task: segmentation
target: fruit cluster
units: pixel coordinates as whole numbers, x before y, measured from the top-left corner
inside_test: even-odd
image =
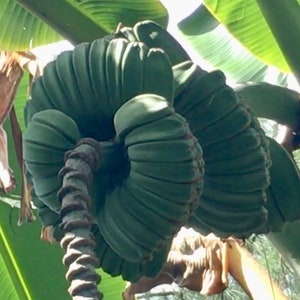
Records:
[[[61,203],[57,195],[62,183],[57,175],[64,166],[65,153],[73,149],[82,138],[91,138],[99,142],[103,150],[102,167],[95,175],[89,192],[93,202],[89,209],[93,224],[93,232],[96,242],[96,252],[102,268],[112,275],[122,275],[126,280],[135,281],[142,275],[155,276],[164,262],[173,237],[182,225],[191,226],[203,233],[213,232],[222,237],[233,235],[243,239],[254,233],[268,232],[266,202],[266,191],[270,183],[269,171],[270,159],[267,140],[256,119],[247,106],[226,83],[226,79],[222,71],[206,72],[194,63],[179,44],[167,31],[151,21],[142,21],[132,28],[124,27],[113,34],[89,43],[78,44],[73,51],[65,51],[45,67],[44,74],[35,81],[32,88],[32,95],[25,108],[26,130],[24,136],[24,157],[29,179],[33,182],[33,199],[38,209],[43,226],[52,225],[58,227],[61,221]]]

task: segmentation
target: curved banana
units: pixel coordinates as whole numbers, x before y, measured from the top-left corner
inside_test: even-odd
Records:
[[[271,205],[276,207],[284,218],[285,222],[292,222],[300,218],[300,209],[299,205],[300,193],[300,173],[298,168],[294,160],[284,148],[273,139],[269,138],[270,147],[269,146],[272,163],[270,170],[270,176],[271,180],[270,191],[272,197],[268,198],[267,207]]]
[[[56,196],[57,191],[61,185],[57,175],[64,162],[64,156],[65,152],[73,149],[76,143],[81,137],[80,133],[76,124],[72,119],[60,111],[56,110],[45,110],[35,114],[27,127],[23,140],[23,152],[26,168],[30,173],[36,196],[43,202],[54,211],[58,213],[61,205]]]
[[[299,97],[299,93],[293,90],[280,86],[274,85],[267,83],[252,83],[239,86],[235,89],[237,93],[249,106],[257,117],[269,119],[273,120],[292,129],[295,132],[299,132],[300,128],[299,120],[300,104]]]
[[[128,45],[128,41],[125,39],[114,39],[109,42],[106,50],[105,63],[105,71],[106,79],[102,82],[106,82],[109,103],[108,107],[110,107],[113,115],[123,103],[122,86],[122,66],[121,62],[124,56],[124,54]]]
[[[167,54],[170,60],[172,65],[174,65],[190,59],[188,55],[184,49],[168,31],[156,23],[147,19],[146,21],[139,22],[133,27],[133,31],[138,41],[145,43],[148,47],[155,48],[160,48],[164,50]]]

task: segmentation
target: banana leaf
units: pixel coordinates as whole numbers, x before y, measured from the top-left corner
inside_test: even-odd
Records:
[[[40,225],[38,221],[20,226],[17,226],[18,214],[18,208],[4,202],[0,200],[0,299],[10,299],[14,300],[37,299],[51,300],[54,299],[67,300],[71,297],[67,294],[68,283],[65,278],[65,269],[61,262],[63,252],[59,245],[51,245],[41,241],[39,238],[40,232]],[[106,299],[119,300],[121,293],[125,286],[124,281],[119,277],[113,278],[101,271],[100,272],[102,279],[98,287],[104,295]]]
[[[96,1],[90,0],[85,1],[65,0],[46,1],[30,0],[0,0],[0,49],[11,50],[27,50],[38,46],[47,44],[66,39],[74,43],[93,40],[114,31],[119,23],[129,26],[142,19],[152,19],[164,26],[166,26],[168,19],[167,11],[161,3],[157,0],[148,0],[144,1],[126,0],[115,1],[101,0]]]
[[[238,40],[231,34],[223,24],[219,23],[219,21],[208,9],[198,8],[189,16],[178,23],[177,28],[172,29],[173,34],[177,36],[179,40],[183,43],[187,50],[192,47],[193,58],[202,66],[209,70],[220,69],[225,73],[230,83],[256,81],[266,81],[275,84],[279,84],[285,86],[294,82],[293,76],[286,72],[284,72],[273,66],[269,66],[257,56],[255,56]],[[218,21],[218,26],[214,23]]]
[[[289,264],[293,269],[299,278],[300,281],[300,224],[300,220],[291,223],[287,223],[282,232],[272,232],[267,235],[267,237],[270,241],[276,248],[282,256]]]
[[[247,1],[241,0],[234,1],[220,0],[203,0],[203,1],[211,13],[223,24],[224,24],[231,34],[236,38],[257,57],[267,64],[273,65],[284,71],[289,71],[290,69],[263,15],[256,1],[252,0]],[[285,21],[282,16],[277,21],[277,26],[284,28]],[[278,8],[272,6],[272,11]],[[296,1],[300,4],[300,0]],[[287,38],[290,34],[286,34]],[[283,2],[290,2],[288,1],[280,1]],[[293,39],[293,44],[296,42]]]

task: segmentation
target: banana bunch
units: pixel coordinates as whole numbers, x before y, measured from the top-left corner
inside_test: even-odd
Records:
[[[132,41],[112,35],[92,42],[79,44],[71,51],[64,52],[45,67],[43,75],[33,82],[31,99],[27,103],[25,109],[26,130],[23,143],[25,164],[30,180],[33,184],[34,201],[39,210],[39,214],[44,226],[53,225],[57,229],[59,223],[61,205],[56,196],[62,184],[57,175],[63,166],[65,153],[75,148],[79,140],[88,136],[100,142],[102,153],[102,168],[95,174],[89,193],[94,202],[89,209],[94,225],[97,230],[96,240],[98,253],[103,269],[113,275],[120,275],[129,280],[136,280],[143,275],[155,276],[163,263],[173,236],[187,221],[190,215],[196,208],[202,191],[204,166],[201,147],[189,128],[188,124],[184,118],[175,112],[173,105],[174,93],[174,83],[172,66],[168,57],[162,49],[149,47],[140,41]]]
[[[173,70],[175,90],[174,105],[175,110],[186,119],[192,131],[202,148],[205,165],[204,188],[198,207],[190,219],[190,225],[204,233],[213,232],[221,236],[233,235],[244,238],[253,233],[263,233],[269,230],[267,223],[267,212],[265,205],[267,198],[267,189],[270,184],[269,170],[271,162],[268,146],[265,136],[256,118],[246,104],[237,95],[233,89],[226,85],[226,79],[223,73],[218,70],[209,73],[203,70],[191,60],[179,44],[167,31],[151,21],[144,21],[136,24],[132,29],[126,27],[120,30],[121,35],[132,41],[142,41],[146,44],[164,49],[171,61]]]
[[[240,100],[232,89],[226,85],[224,73],[217,71],[207,73],[190,61],[173,66],[176,91],[174,102],[175,110],[187,120],[193,133],[202,147],[205,166],[204,188],[198,207],[190,220],[190,224],[204,233],[214,232],[220,236],[234,235],[243,239],[253,233],[261,233],[269,231],[266,224],[267,216],[267,211],[264,206],[266,199],[266,190],[270,183],[269,171],[270,163],[270,157],[265,136],[256,119],[246,105]]]
[[[140,42],[130,42],[124,39],[110,36],[88,43],[79,44],[73,51],[66,51],[60,54],[55,61],[49,63],[44,70],[44,74],[35,81],[32,88],[32,98],[25,107],[25,119],[27,124],[36,112],[47,109],[55,109],[59,110],[75,120],[82,135],[94,138],[98,140],[106,140],[113,139],[115,134],[112,120],[115,113],[121,105],[133,97],[143,93],[159,94],[167,99],[172,103],[174,97],[173,74],[168,57],[162,50],[151,48]]]
[[[114,121],[116,132],[116,141],[124,146],[124,154],[127,159],[127,177],[123,179],[122,184],[107,193],[104,207],[98,212],[97,221],[101,234],[116,253],[133,262],[143,259],[151,259],[152,249],[156,250],[176,233],[177,229],[185,224],[194,207],[198,200],[202,187],[203,164],[200,145],[191,133],[185,120],[175,112],[166,99],[160,96],[152,94],[144,94],[133,98],[124,104],[115,114]],[[135,229],[131,231],[127,229],[131,227]]]
[[[163,28],[151,21],[144,21],[136,24],[133,28],[123,27],[114,34],[92,42],[79,44],[71,51],[62,52],[55,61],[47,65],[42,76],[35,81],[32,88],[32,96],[25,108],[26,131],[24,137],[24,158],[29,177],[33,184],[36,205],[40,211],[40,216],[44,225],[53,225],[57,227],[60,219],[60,204],[55,195],[62,184],[56,175],[64,165],[64,153],[73,149],[81,138],[89,137],[99,141],[103,151],[102,169],[94,175],[92,187],[89,192],[94,202],[89,209],[93,221],[93,231],[97,244],[96,251],[102,268],[113,276],[122,275],[125,280],[134,281],[143,275],[154,276],[158,273],[167,255],[172,238],[181,226],[188,225],[203,233],[212,232],[223,237],[231,235],[244,239],[253,233],[265,233],[273,226],[268,220],[267,210],[272,211],[275,206],[265,204],[274,190],[269,189],[271,157],[269,143],[255,117],[249,108],[226,83],[226,78],[221,71],[206,72],[193,62],[176,40]]]
[[[218,70],[209,73],[203,70],[191,60],[187,54],[175,39],[163,28],[151,21],[144,21],[136,24],[133,28],[124,27],[120,29],[120,36],[125,37],[131,41],[143,41],[146,45],[162,48],[170,58],[173,72],[175,89],[174,105],[175,111],[186,119],[192,131],[202,148],[205,165],[204,188],[198,207],[190,219],[190,225],[204,233],[213,232],[221,236],[233,235],[243,238],[253,233],[262,233],[268,231],[267,220],[267,212],[265,205],[267,198],[266,191],[270,183],[269,169],[271,162],[268,147],[268,142],[255,117],[247,105],[241,101],[233,89],[226,85],[226,79],[223,73]]]

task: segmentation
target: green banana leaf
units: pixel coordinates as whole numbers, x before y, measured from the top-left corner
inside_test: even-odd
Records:
[[[186,49],[192,48],[195,55],[195,60],[198,60],[199,64],[210,70],[215,69],[221,69],[226,75],[229,81],[233,82],[266,81],[286,86],[288,80],[291,76],[267,65],[255,56],[242,45],[238,40],[234,39],[222,24],[216,25],[216,18],[202,5],[191,14],[191,15],[179,22],[177,28],[173,29],[173,32],[186,47]]]
[[[67,283],[64,277],[64,267],[60,261],[63,253],[59,246],[49,245],[39,240],[40,230],[40,226],[37,221],[33,223],[24,225],[17,227],[18,209],[0,201],[0,251],[3,268],[1,268],[3,273],[0,279],[1,285],[5,286],[6,284],[12,286],[12,289],[8,287],[0,290],[0,299],[69,299],[67,292]],[[14,294],[8,297],[9,293]]]
[[[267,24],[259,7],[255,0],[244,1],[244,0],[229,1],[225,0],[203,0],[203,1],[210,11],[221,23],[225,25],[232,35],[236,37],[240,42],[256,56],[266,63],[272,65],[276,66],[283,71],[289,71],[289,68],[285,59],[270,29]],[[281,17],[278,21],[278,26],[284,26],[284,21]],[[296,1],[300,4],[300,0]],[[296,43],[294,39],[292,43]],[[273,10],[277,8],[272,8]]]
[[[91,0],[84,1],[68,0],[45,1],[33,0],[0,0],[0,49],[11,50],[27,50],[42,45],[65,39],[75,43],[92,40],[114,31],[119,23],[129,26],[142,19],[152,19],[166,27],[168,20],[168,16],[165,7],[157,0],[145,0],[141,1],[131,0],[108,1],[102,0],[95,1]],[[28,12],[28,10],[34,13],[34,15]]]
[[[45,24],[22,7],[14,0],[0,0],[0,50],[27,50],[38,46],[55,42],[62,39],[60,35]]]
[[[276,248],[278,251],[294,270],[298,276],[300,281],[300,250],[299,252],[300,246],[300,220],[294,222],[286,224],[284,228],[281,232],[273,232],[268,234],[267,237],[270,241]]]
[[[65,278],[65,269],[61,262],[63,254],[63,252],[59,245],[51,245],[41,241],[39,238],[40,232],[40,224],[38,220],[34,222],[17,226],[18,212],[18,208],[12,206],[0,200],[0,299],[10,299],[14,300],[37,299],[50,300],[55,299],[66,300],[71,298],[67,293],[68,283]],[[124,281],[119,277],[112,278],[100,270],[102,279],[99,285],[99,289],[104,295],[106,299],[119,300],[125,285]]]

